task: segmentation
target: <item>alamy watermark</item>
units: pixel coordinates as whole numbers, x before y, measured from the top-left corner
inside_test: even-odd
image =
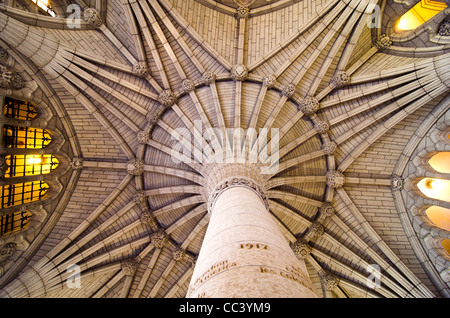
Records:
[[[80,267],[76,264],[72,264],[67,267],[67,274],[69,275],[66,280],[66,284],[68,288],[73,289],[77,288],[81,288],[81,271]]]

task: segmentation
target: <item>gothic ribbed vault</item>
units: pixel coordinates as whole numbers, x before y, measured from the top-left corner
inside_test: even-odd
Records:
[[[63,118],[72,146],[71,186],[59,201],[45,206],[48,218],[29,242],[27,249],[13,254],[0,279],[1,297],[184,297],[209,220],[208,206],[211,193],[223,179],[242,176],[254,180],[266,195],[269,209],[297,256],[304,259],[315,287],[327,297],[449,297],[448,254],[440,257],[445,269],[440,272],[426,259],[427,251],[413,230],[412,220],[397,210],[409,171],[397,169],[399,160],[406,160],[404,149],[424,121],[448,116],[450,85],[448,39],[419,29],[406,36],[391,34],[393,22],[410,7],[394,1],[355,0],[299,1],[125,0],[77,1],[85,15],[78,28],[67,28],[66,1],[53,1],[58,17],[50,18],[5,4],[0,5],[0,44],[8,53],[14,66],[28,81],[22,95],[44,94],[56,117]],[[275,162],[251,162],[250,153],[276,155],[269,145],[259,148],[255,139],[226,135],[230,128],[255,129],[261,138],[264,127],[269,131],[267,141],[279,139],[278,166],[264,171]],[[218,162],[211,159],[226,148],[243,152],[243,163]],[[82,288],[69,288],[66,283],[72,263],[80,266]],[[367,285],[374,264],[381,268],[381,284],[374,289]],[[377,3],[381,8],[381,27],[371,28],[372,11]],[[437,27],[448,12],[447,8],[428,23]],[[220,146],[204,133],[212,127]],[[174,160],[173,148],[178,150],[178,162]],[[1,95],[13,94],[5,88]],[[182,136],[186,148],[179,147]]]

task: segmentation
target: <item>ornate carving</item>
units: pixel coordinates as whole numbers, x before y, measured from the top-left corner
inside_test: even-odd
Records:
[[[387,34],[383,34],[379,36],[374,43],[374,46],[378,48],[379,50],[383,50],[388,48],[392,45],[392,41],[389,36],[385,35]]]
[[[0,87],[5,88],[20,89],[24,87],[25,83],[22,77],[18,74],[14,72],[10,71],[9,71],[7,67],[3,65],[0,65]]]
[[[144,190],[140,191],[138,191],[134,196],[133,198],[136,204],[142,207],[146,208],[146,195]]]
[[[208,202],[208,207],[209,213],[212,213],[213,208],[215,201],[219,194],[229,187],[236,186],[243,186],[249,188],[253,190],[260,196],[264,203],[267,209],[269,209],[268,199],[263,189],[253,180],[242,177],[233,177],[226,179],[217,185],[210,195]]]
[[[328,155],[333,155],[337,147],[337,145],[334,141],[330,141],[327,139],[322,146],[322,150],[323,149],[325,154]]]
[[[440,36],[450,36],[450,19],[448,16],[444,21],[443,20],[439,26],[437,34]]]
[[[327,202],[324,202],[319,209],[320,215],[323,215],[325,217],[331,217],[335,212],[335,211],[331,204]]]
[[[293,96],[296,88],[294,84],[292,84],[285,86],[282,90],[282,95],[283,95],[289,98]]]
[[[134,158],[135,159],[131,159],[127,164],[127,170],[129,174],[137,176],[142,174],[144,170],[144,161],[140,159]]]
[[[234,81],[244,81],[248,75],[248,71],[245,65],[241,64],[237,64],[233,66],[231,70],[231,77],[233,80]]]
[[[340,188],[344,185],[345,181],[345,178],[341,171],[335,170],[331,170],[333,171],[329,171],[326,173],[327,185],[331,187],[332,188]]]
[[[8,54],[7,50],[2,47],[0,47],[0,59],[7,59],[9,56],[9,52]]]
[[[268,75],[264,76],[262,81],[263,85],[264,86],[268,89],[273,87],[276,81],[276,76],[272,74],[270,75]]]
[[[214,73],[210,72],[206,72],[202,74],[203,82],[207,85],[209,85],[215,82],[216,78],[216,75]]]
[[[313,114],[319,109],[320,105],[318,99],[313,96],[307,96],[299,101],[299,104],[300,108],[304,114],[309,115]]]
[[[186,257],[186,253],[184,249],[178,246],[174,248],[173,253],[173,258],[175,261],[179,261],[185,258]]]
[[[167,90],[162,91],[158,97],[158,102],[165,107],[170,107],[174,105],[177,101],[177,100],[176,96],[172,90],[169,89]]]
[[[349,74],[348,73],[344,71],[340,71],[331,79],[330,83],[333,87],[338,88],[336,87],[341,87],[349,82],[350,78]]]
[[[295,242],[291,244],[291,248],[296,256],[300,259],[304,259],[306,257],[311,253],[312,248],[305,239],[301,238]]]
[[[318,237],[324,234],[324,228],[322,224],[318,222],[313,222],[309,228],[307,234],[305,235],[305,239],[306,241],[310,241],[314,240]]]
[[[83,167],[83,158],[79,157],[74,157],[69,163],[73,170],[74,169],[82,169]]]
[[[158,248],[163,248],[168,239],[168,236],[164,229],[159,229],[151,235],[151,244]]]
[[[403,178],[402,177],[395,174],[393,174],[390,179],[391,187],[391,189],[396,190],[394,191],[401,190],[404,188],[404,184],[405,182]]]
[[[147,63],[140,61],[142,62],[139,62],[134,65],[133,66],[132,70],[134,74],[141,77],[145,76],[148,72],[148,68],[146,64]]]
[[[185,79],[182,83],[182,90],[185,92],[190,92],[194,90],[195,88],[195,83],[192,81],[188,79]]]
[[[153,228],[157,228],[158,225],[156,217],[153,214],[150,210],[145,210],[147,211],[143,212],[140,219],[142,223],[148,225],[153,229]]]
[[[239,6],[236,11],[237,18],[240,19],[248,19],[250,13],[250,9],[246,6]]]
[[[17,243],[12,242],[8,242],[10,243],[7,243],[0,248],[0,257],[3,258],[9,257],[16,251],[18,247]]]
[[[124,262],[123,262],[121,267],[122,271],[125,276],[130,276],[134,275],[138,265],[138,262],[135,260],[128,260]]]
[[[103,23],[100,14],[96,9],[92,8],[88,8],[84,10],[84,18],[85,22],[94,26],[95,27],[100,27]]]
[[[317,132],[322,134],[325,133],[329,130],[329,123],[325,121],[320,120],[316,120],[315,123],[315,128]]]
[[[338,287],[339,281],[339,279],[334,275],[324,270],[320,270],[318,273],[321,281],[322,287],[323,285],[324,290],[329,291],[331,291]]]
[[[150,133],[152,126],[150,125],[148,125],[141,131],[137,133],[137,138],[140,144],[146,144],[150,139],[151,138]]]

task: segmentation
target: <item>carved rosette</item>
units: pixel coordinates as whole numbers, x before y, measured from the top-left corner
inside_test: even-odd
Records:
[[[375,42],[374,45],[376,47],[380,50],[388,49],[392,44],[393,43],[389,36],[385,35],[387,34],[383,34],[379,36]]]
[[[344,185],[345,181],[345,178],[341,171],[336,170],[332,170],[334,171],[328,171],[326,174],[327,185],[332,188],[340,188]]]
[[[8,242],[10,243],[7,243],[0,248],[0,258],[5,258],[9,257],[14,254],[18,247],[17,243],[13,242]]]
[[[237,64],[233,66],[231,70],[231,77],[235,82],[238,81],[243,81],[247,78],[248,74],[248,71],[245,65],[241,64]]]
[[[450,18],[446,18],[444,21],[443,20],[439,26],[437,34],[440,36],[450,36]]]
[[[95,27],[100,27],[103,23],[100,14],[97,9],[92,8],[88,8],[84,10],[84,18],[85,22],[94,26]]]
[[[242,177],[232,177],[227,179],[226,179],[218,184],[211,193],[208,202],[208,209],[209,213],[213,213],[212,212],[216,198],[225,190],[230,187],[239,186],[243,186],[251,189],[255,191],[260,197],[264,203],[267,209],[269,209],[268,197],[262,187],[261,187],[253,180]]]
[[[127,171],[129,174],[137,176],[142,175],[142,174],[144,171],[144,161],[140,159],[134,158],[127,163]]]
[[[151,126],[149,126],[144,129],[144,130],[138,132],[137,134],[137,138],[140,144],[145,144],[149,141],[151,137],[150,134]]]
[[[337,148],[337,144],[333,141],[326,140],[322,146],[322,150],[323,149],[325,154],[327,155],[331,155],[334,154],[334,153]]]
[[[332,291],[336,288],[337,288],[339,283],[339,279],[334,275],[324,270],[322,270],[318,272],[323,288],[327,291]]]
[[[158,102],[162,105],[167,108],[172,106],[177,102],[177,98],[173,91],[169,89],[167,90],[162,91],[158,97]]]
[[[402,177],[395,174],[393,174],[390,179],[391,190],[392,189],[395,191],[401,190],[404,188],[404,184],[405,182],[403,178]]]
[[[296,88],[294,84],[292,84],[285,86],[282,90],[282,95],[287,97],[288,98],[292,97],[294,95],[295,91]]]
[[[77,170],[78,169],[82,169],[83,167],[83,158],[79,157],[74,157],[69,163],[72,168],[73,169]]]
[[[186,257],[186,253],[185,250],[178,246],[174,248],[173,253],[173,258],[175,261],[179,261],[185,258]]]
[[[185,92],[190,92],[194,90],[195,88],[195,83],[192,81],[188,79],[185,79],[182,83],[182,90]]]
[[[140,191],[138,191],[134,196],[133,198],[135,203],[140,206],[146,208],[146,195],[144,190]]]
[[[238,19],[248,19],[248,18],[250,14],[250,9],[246,6],[239,6],[236,11],[236,15]]]
[[[0,87],[5,88],[20,89],[24,87],[25,83],[22,77],[18,74],[14,72],[8,70],[6,66],[0,65]]]
[[[343,86],[349,82],[350,81],[350,77],[348,73],[344,71],[340,71],[331,79],[330,83],[333,87],[338,88]]]
[[[309,254],[310,255],[312,248],[305,239],[301,238],[295,242],[291,244],[291,248],[296,256],[297,258],[302,259],[306,258]]]
[[[273,87],[276,81],[276,76],[272,74],[271,75],[267,75],[263,77],[262,82],[264,87],[268,87],[266,88],[269,89]]]
[[[202,78],[203,78],[203,82],[207,85],[210,85],[215,82],[216,78],[216,75],[214,73],[210,72],[206,71],[208,72],[203,73]]]
[[[146,211],[142,213],[140,221],[141,221],[141,223],[145,224],[151,227],[152,228],[156,228],[158,224],[156,218],[150,210],[146,210]]]
[[[148,68],[145,62],[139,62],[135,64],[134,63],[132,70],[134,74],[140,77],[144,77],[148,72]]]
[[[322,224],[318,222],[313,222],[309,228],[307,233],[304,238],[305,238],[306,241],[312,241],[324,234],[324,228]]]
[[[315,122],[315,126],[314,127],[318,133],[322,134],[327,132],[329,129],[329,123],[325,121],[320,120],[316,120]]]
[[[152,244],[157,248],[163,248],[168,239],[168,236],[166,232],[162,229],[160,229],[152,234],[150,238],[151,238],[151,244]]]
[[[134,260],[128,260],[124,262],[123,262],[121,267],[122,271],[125,276],[133,276],[137,268],[138,264],[138,262]]]
[[[307,115],[311,115],[315,113],[316,113],[320,106],[319,101],[313,96],[307,96],[299,101],[299,105],[302,112]]]
[[[320,213],[320,215],[323,215],[325,217],[331,217],[335,212],[335,211],[331,204],[327,202],[324,202],[319,209]]]

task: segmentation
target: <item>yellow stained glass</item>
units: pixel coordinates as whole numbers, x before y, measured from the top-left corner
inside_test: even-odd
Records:
[[[6,235],[25,229],[29,226],[32,217],[32,213],[26,210],[24,211],[20,211],[5,215],[0,217],[0,236]]]
[[[5,173],[5,178],[25,176],[35,175],[42,174],[47,174],[55,170],[59,163],[59,161],[52,155],[6,155],[5,159],[7,166],[8,166]]]
[[[31,182],[27,182],[9,185],[0,186],[1,198],[1,208],[5,208],[18,205],[25,204],[39,200],[43,199],[47,194],[49,187],[47,183],[43,181],[33,181]]]
[[[450,209],[445,208],[438,206],[432,206],[428,208],[427,208],[425,212],[427,216],[430,220],[433,223],[438,227],[439,227],[448,231],[450,231]]]
[[[46,130],[41,128],[23,127],[4,125],[3,131],[4,137],[4,147],[9,148],[17,148],[40,149],[46,147],[50,143],[52,139],[50,133]]]
[[[35,118],[38,114],[36,109],[32,103],[28,102],[19,100],[7,97],[5,97],[5,102],[3,108],[3,115],[6,117],[24,120],[30,120]]]
[[[439,152],[431,157],[428,161],[428,162],[432,168],[441,173],[450,173],[450,152]]]
[[[441,200],[450,202],[450,182],[449,180],[430,178],[425,178],[417,183],[417,185],[420,191],[429,198]]]
[[[396,27],[397,31],[412,30],[416,28],[433,17],[448,6],[442,1],[421,0],[401,17],[396,23]]]

